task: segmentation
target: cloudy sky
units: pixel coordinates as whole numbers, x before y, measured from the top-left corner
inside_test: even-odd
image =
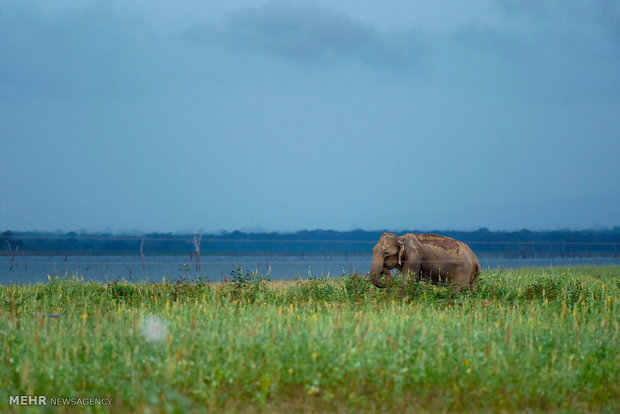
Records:
[[[124,230],[161,231],[261,229],[284,231],[303,229],[459,229],[582,228],[620,225],[620,3],[604,0],[527,1],[507,0],[437,1],[178,1],[0,0],[0,230]]]

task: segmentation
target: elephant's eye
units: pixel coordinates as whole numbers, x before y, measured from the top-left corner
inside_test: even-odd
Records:
[[[389,256],[389,252],[387,251],[384,252],[384,257],[385,257]]]

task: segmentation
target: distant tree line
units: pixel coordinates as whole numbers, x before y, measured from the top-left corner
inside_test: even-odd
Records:
[[[368,254],[383,231],[372,231],[356,230],[343,232],[330,230],[306,230],[293,233],[249,233],[238,231],[215,234],[202,234],[200,239],[191,234],[157,233],[130,235],[104,233],[83,233],[71,232],[65,233],[4,231],[0,236],[0,254],[5,256],[30,255],[138,255],[142,252],[146,255],[195,255],[197,250],[201,255],[228,254],[272,254],[305,255]],[[425,232],[445,235],[467,242],[478,255],[489,255],[513,258],[548,257],[620,257],[620,226],[605,230],[511,231],[493,231],[483,228],[473,231],[439,231]],[[421,231],[412,230],[395,232],[399,234],[407,232],[421,233]]]

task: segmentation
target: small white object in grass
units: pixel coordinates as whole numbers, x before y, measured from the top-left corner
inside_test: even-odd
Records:
[[[168,335],[168,330],[167,323],[159,317],[151,315],[144,319],[141,325],[141,332],[147,341],[152,342],[159,342],[165,339]]]

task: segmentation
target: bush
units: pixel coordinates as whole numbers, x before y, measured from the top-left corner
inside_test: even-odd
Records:
[[[270,273],[263,275],[259,274],[258,270],[249,271],[240,267],[236,267],[231,273],[232,285],[225,288],[225,296],[233,300],[248,301],[246,302],[254,303],[265,293],[269,290],[266,282],[271,280]]]

